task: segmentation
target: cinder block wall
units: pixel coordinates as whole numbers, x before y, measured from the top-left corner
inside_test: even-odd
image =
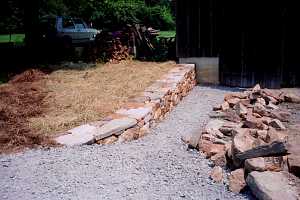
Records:
[[[219,84],[219,58],[215,57],[190,57],[188,58],[179,58],[179,63],[184,64],[195,64],[196,68],[196,79],[198,84]]]

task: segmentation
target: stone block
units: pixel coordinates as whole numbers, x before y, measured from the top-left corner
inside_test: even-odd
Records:
[[[128,118],[126,117],[124,118],[116,119],[109,122],[98,129],[94,135],[96,140],[100,140],[102,139],[110,136],[116,134],[118,135],[120,132],[132,127],[136,125],[137,124],[137,120],[132,118]]]
[[[217,183],[221,183],[223,180],[223,169],[221,167],[217,166],[213,168],[210,174],[210,177],[213,181]]]
[[[150,107],[141,107],[137,108],[133,108],[129,109],[123,108],[116,111],[116,113],[128,116],[128,117],[133,118],[137,120],[140,120],[146,117],[146,116],[151,114],[152,110]]]
[[[55,139],[56,142],[63,145],[72,146],[88,144],[90,144],[94,143],[94,135],[97,131],[98,128],[95,126],[91,126],[93,125],[85,124],[87,125],[82,125],[78,127],[72,129],[68,131],[68,134],[60,136]]]
[[[300,200],[300,180],[296,177],[286,172],[272,172],[268,171],[262,172],[253,171],[247,177],[246,181],[252,192],[258,200],[284,200],[282,199],[291,200]]]
[[[229,176],[229,190],[235,193],[239,193],[245,188],[246,184],[244,176],[244,170],[242,169],[239,169],[232,171],[230,175]]]

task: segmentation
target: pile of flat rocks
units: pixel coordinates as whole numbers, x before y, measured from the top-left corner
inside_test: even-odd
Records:
[[[237,193],[242,192],[247,185],[256,197],[261,200],[280,199],[300,199],[300,182],[298,177],[300,170],[300,154],[299,149],[291,148],[289,140],[289,130],[287,124],[291,115],[289,111],[281,109],[279,104],[285,102],[296,103],[300,103],[300,98],[292,93],[288,93],[281,90],[262,89],[258,84],[254,88],[238,93],[233,93],[226,95],[222,104],[213,108],[214,112],[210,115],[211,119],[202,132],[183,138],[192,147],[199,149],[205,156],[211,160],[214,167],[210,176],[214,181],[219,183],[224,182],[225,173],[225,169],[229,169],[228,184],[230,190]]]

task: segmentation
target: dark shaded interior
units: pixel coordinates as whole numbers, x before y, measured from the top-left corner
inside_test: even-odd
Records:
[[[300,86],[300,74],[299,70],[300,62],[297,55],[298,49],[300,42],[300,30],[297,26],[300,15],[296,2],[286,1],[275,2],[249,1],[229,1],[207,0],[191,1],[177,0],[177,56],[182,58],[187,57],[219,57],[220,61],[220,82],[224,85],[231,86],[250,87],[259,82],[264,87],[275,88]]]

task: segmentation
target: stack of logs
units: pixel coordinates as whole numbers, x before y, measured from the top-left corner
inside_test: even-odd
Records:
[[[287,125],[291,114],[289,111],[280,108],[279,104],[284,102],[295,103],[300,103],[300,98],[292,93],[288,93],[277,90],[261,89],[258,84],[254,88],[238,93],[233,93],[226,95],[222,104],[213,108],[214,112],[209,116],[212,118],[198,137],[186,139],[189,144],[203,152],[205,156],[211,160],[214,167],[210,176],[213,181],[220,183],[224,181],[224,168],[232,170],[228,178],[229,190],[237,193],[243,192],[247,184],[256,197],[261,200],[270,199],[277,199],[283,197],[287,199],[300,199],[300,179],[298,178],[300,170],[300,151],[292,151],[288,135],[291,134]]]
[[[130,58],[130,54],[129,49],[127,46],[123,45],[122,44],[119,38],[116,38],[116,39],[112,41],[112,45],[108,50],[109,54],[109,62],[112,63],[118,63],[123,60],[128,60]]]
[[[101,61],[113,63],[118,63],[123,60],[127,60],[132,57],[145,57],[150,56],[154,49],[152,42],[159,35],[159,31],[152,28],[150,28],[137,24],[134,25],[128,25],[121,30],[112,32],[108,32],[102,31],[97,37],[95,46],[90,50],[88,56],[90,60],[96,60],[100,58]]]

